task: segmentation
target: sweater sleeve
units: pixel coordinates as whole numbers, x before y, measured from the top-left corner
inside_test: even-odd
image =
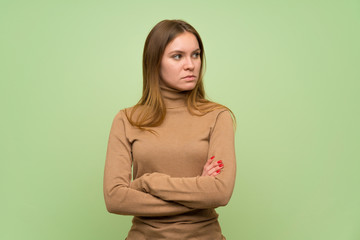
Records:
[[[218,114],[215,124],[212,130],[209,142],[209,146],[208,157],[215,156],[215,160],[223,160],[224,167],[221,173],[214,177],[208,176],[204,176],[177,178],[158,172],[146,174],[136,179],[132,182],[130,187],[150,194],[167,201],[174,201],[188,207],[200,209],[211,208],[215,208],[220,206],[224,206],[229,202],[234,188],[236,171],[236,164],[234,142],[234,138],[233,121],[229,111],[224,110]]]
[[[121,110],[116,116],[113,121],[109,137],[105,165],[103,187],[104,197],[107,210],[111,213],[124,215],[143,216],[165,216],[176,215],[194,210],[177,203],[160,199],[147,193],[142,192],[129,188],[131,177],[132,158],[131,155],[131,145],[126,136],[124,116]]]

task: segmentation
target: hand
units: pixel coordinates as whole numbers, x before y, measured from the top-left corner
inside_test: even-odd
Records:
[[[213,162],[213,159],[216,157],[214,156],[207,160],[207,161],[205,165],[204,166],[203,171],[201,176],[211,176],[215,177],[216,175],[220,174],[221,170],[224,166],[224,165],[221,160]]]

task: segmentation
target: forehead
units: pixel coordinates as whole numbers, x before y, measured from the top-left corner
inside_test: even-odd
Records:
[[[174,51],[174,50],[185,51],[193,51],[199,48],[199,45],[196,36],[193,34],[188,32],[184,32],[175,37],[171,42],[169,42],[165,49],[165,52]]]

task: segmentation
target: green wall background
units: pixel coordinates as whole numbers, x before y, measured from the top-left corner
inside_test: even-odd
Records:
[[[142,84],[141,57],[144,41],[151,28],[159,21],[165,19],[184,19],[196,27],[203,39],[207,56],[206,89],[210,98],[230,107],[237,116],[236,146],[238,167],[236,185],[232,199],[227,207],[218,209],[224,234],[231,240],[360,240],[360,162],[359,142],[360,18],[360,2],[355,0],[331,1],[251,0],[235,1],[197,1],[193,0],[173,1],[109,1],[18,1],[2,0],[0,4],[1,152],[0,239],[53,239],[124,239],[131,225],[131,217],[108,214],[106,210],[102,193],[102,180],[107,141],[112,119],[119,110],[135,104],[140,97]]]

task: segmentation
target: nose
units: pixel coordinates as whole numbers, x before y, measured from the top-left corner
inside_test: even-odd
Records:
[[[195,66],[193,61],[195,61],[190,57],[185,59],[187,60],[184,62],[184,69],[187,70],[194,70],[194,68]]]

